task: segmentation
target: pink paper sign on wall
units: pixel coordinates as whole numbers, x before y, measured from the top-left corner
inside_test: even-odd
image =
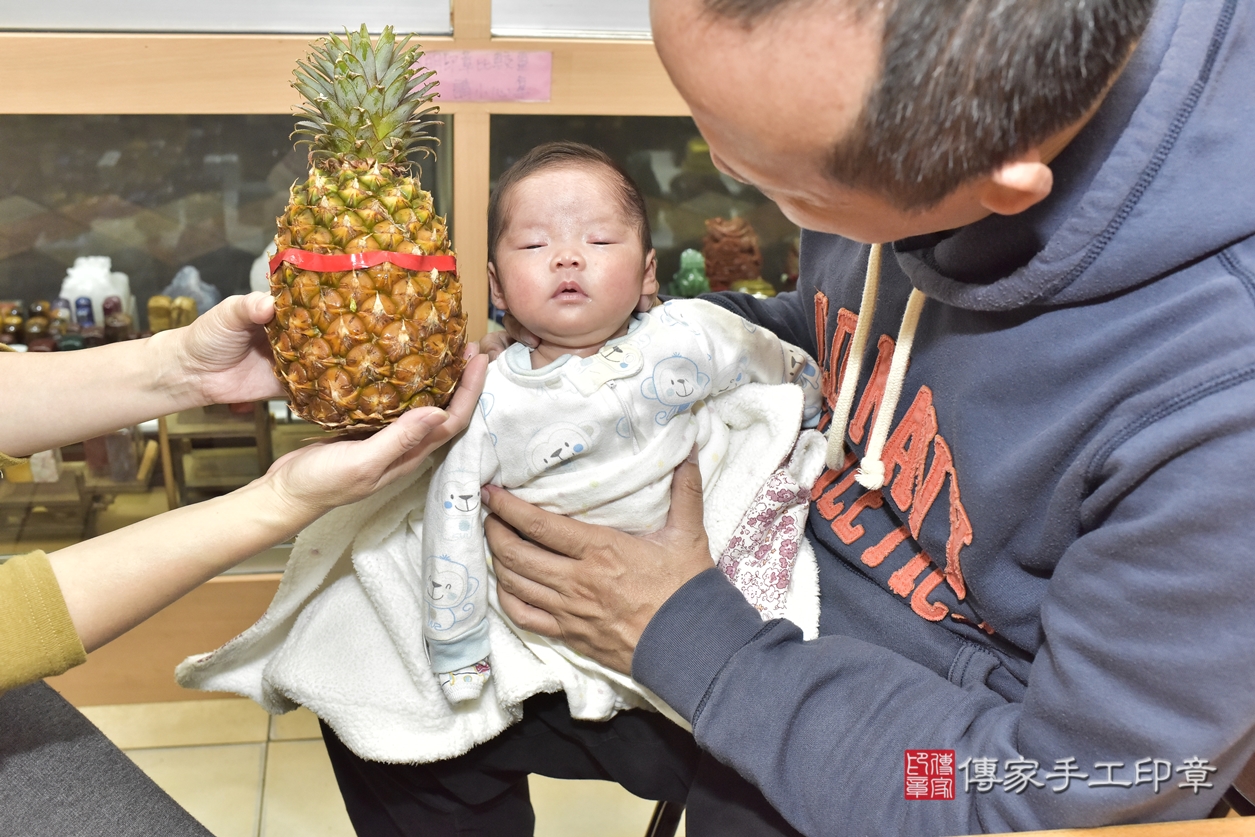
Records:
[[[551,97],[552,65],[552,53],[545,51],[518,51],[465,50],[461,51],[432,51],[423,56],[422,63],[435,72],[439,85],[440,100],[449,102],[472,101],[512,101],[549,102]]]

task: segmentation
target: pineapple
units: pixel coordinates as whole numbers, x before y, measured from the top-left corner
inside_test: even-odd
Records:
[[[387,28],[374,45],[364,24],[360,31],[319,40],[295,72],[294,86],[305,99],[294,135],[309,146],[310,178],[292,185],[289,205],[278,221],[277,248],[269,280],[277,314],[267,328],[279,375],[287,388],[296,414],[331,429],[378,428],[414,406],[445,406],[464,367],[465,319],[444,218],[435,214],[431,197],[411,175],[407,154],[432,154],[426,129],[433,124],[434,73],[416,65],[422,54]],[[414,257],[439,256],[418,270],[401,265],[424,263]]]

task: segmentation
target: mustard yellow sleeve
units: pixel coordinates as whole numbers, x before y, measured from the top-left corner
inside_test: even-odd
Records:
[[[61,673],[86,661],[86,653],[74,626],[48,558],[41,550],[0,563],[0,692],[45,677]]]
[[[25,459],[20,459],[11,457],[0,451],[0,469],[22,464],[28,460]]]

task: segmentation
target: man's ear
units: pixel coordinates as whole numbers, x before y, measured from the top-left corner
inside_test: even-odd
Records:
[[[1038,149],[1034,148],[1015,159],[1005,163],[988,176],[980,185],[978,193],[980,204],[994,214],[1013,215],[1024,211],[1044,200],[1051,192],[1053,185],[1053,173],[1047,164],[1043,162]]]
[[[656,250],[650,249],[645,256],[644,277],[642,288],[642,296],[653,296],[657,294],[659,290],[659,286],[656,275],[657,267]]]
[[[489,282],[490,299],[494,307],[502,311],[507,311],[509,310],[502,292],[496,269],[494,263],[490,261],[487,265],[488,278]]]

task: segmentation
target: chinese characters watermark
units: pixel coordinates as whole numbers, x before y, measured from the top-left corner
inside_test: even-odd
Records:
[[[957,764],[953,750],[905,750],[904,796],[909,800],[952,800],[959,789],[966,793],[988,793],[999,787],[1006,793],[1022,794],[1031,789],[1061,793],[1068,790],[1074,783],[1093,788],[1131,788],[1147,785],[1156,794],[1179,775],[1182,780],[1175,787],[1198,794],[1204,788],[1214,788],[1209,776],[1218,769],[1199,756],[1187,758],[1177,767],[1167,759],[1146,757],[1128,765],[1121,761],[1097,761],[1088,772],[1083,771],[1074,757],[1056,759],[1052,769],[1043,769],[1039,761],[1018,756],[1005,760],[989,757],[970,757]]]
[[[906,750],[905,755],[905,798],[909,800],[953,800],[955,796],[955,754],[953,750]]]

